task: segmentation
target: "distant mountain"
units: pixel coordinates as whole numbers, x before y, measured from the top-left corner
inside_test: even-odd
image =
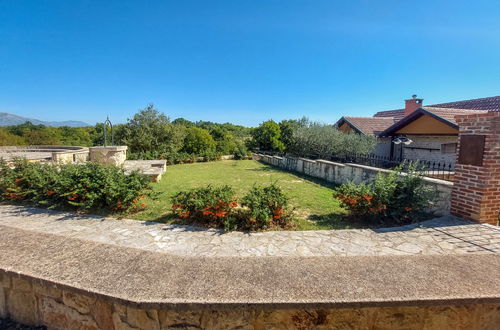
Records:
[[[84,122],[78,121],[44,121],[20,116],[4,112],[0,112],[0,126],[9,126],[22,124],[28,121],[36,125],[41,125],[57,127],[64,126],[77,127],[88,126],[92,126],[89,124]]]

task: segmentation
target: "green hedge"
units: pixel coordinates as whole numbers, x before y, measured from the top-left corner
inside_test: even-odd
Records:
[[[140,203],[140,199],[150,194],[150,182],[148,177],[137,172],[126,175],[123,169],[113,166],[105,166],[93,163],[56,165],[39,163],[30,163],[25,160],[16,160],[12,166],[8,166],[6,162],[0,160],[0,199],[5,201],[19,201],[49,208],[68,207],[75,209],[103,209],[115,211],[143,208],[146,204]]]

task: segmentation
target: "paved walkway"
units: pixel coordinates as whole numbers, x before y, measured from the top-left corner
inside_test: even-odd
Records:
[[[115,219],[7,205],[0,205],[0,226],[77,238],[89,241],[181,256],[202,257],[299,256],[303,257],[340,256],[423,255],[460,254],[483,254],[500,253],[500,228],[467,222],[450,216],[435,219],[416,225],[375,230],[285,231],[264,232],[260,233],[223,232],[216,230],[207,230],[186,226],[169,225],[131,220],[119,220]]]

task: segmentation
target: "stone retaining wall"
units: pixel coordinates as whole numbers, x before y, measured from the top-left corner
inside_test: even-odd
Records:
[[[351,181],[358,184],[364,182],[366,183],[373,182],[378,173],[390,173],[390,170],[350,163],[339,163],[323,160],[314,160],[303,158],[271,156],[260,154],[254,154],[253,159],[291,171],[296,172],[338,184],[346,183]],[[447,215],[450,211],[450,202],[453,183],[448,181],[424,177],[425,182],[435,188],[439,193],[439,198],[436,206],[434,210],[437,215]]]
[[[113,297],[105,297],[89,292],[84,294],[72,289],[63,288],[37,280],[22,278],[15,275],[0,274],[0,317],[9,317],[18,322],[33,326],[44,325],[51,329],[189,329],[368,329],[496,329],[500,321],[500,304],[483,304],[379,307],[324,309],[261,309],[188,310],[166,309],[142,309],[129,302],[125,302]]]

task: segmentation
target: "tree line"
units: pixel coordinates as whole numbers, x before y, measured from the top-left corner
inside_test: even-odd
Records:
[[[366,154],[372,151],[376,142],[374,137],[343,133],[334,126],[311,121],[304,117],[298,120],[284,120],[278,123],[272,120],[265,121],[255,128],[250,128],[229,123],[215,123],[207,121],[192,122],[183,118],[172,120],[153,106],[150,105],[140,110],[124,124],[114,125],[113,132],[115,145],[128,145],[129,159],[170,159],[172,163],[195,157],[204,157],[210,160],[222,155],[233,155],[237,158],[243,158],[252,150],[281,152],[297,156],[343,154],[353,153]],[[86,146],[103,145],[105,125],[101,123],[90,127],[50,127],[28,123],[0,128],[0,145],[73,145]],[[107,137],[111,136],[111,128],[107,127]]]

